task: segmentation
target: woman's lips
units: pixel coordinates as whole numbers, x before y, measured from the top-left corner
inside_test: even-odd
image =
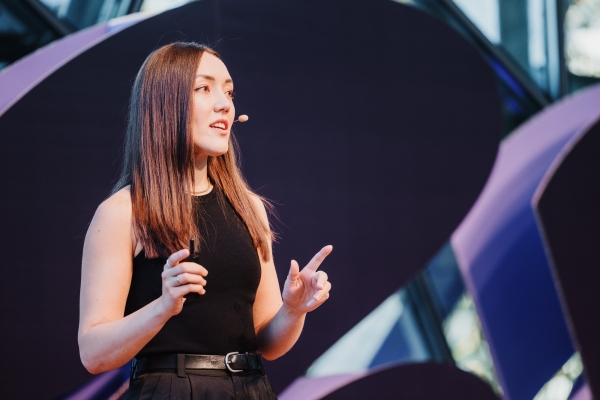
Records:
[[[214,122],[209,125],[212,128],[220,129],[223,130],[227,130],[228,126],[228,121],[223,119],[222,119]]]

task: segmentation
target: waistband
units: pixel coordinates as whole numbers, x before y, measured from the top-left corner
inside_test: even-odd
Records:
[[[225,355],[172,354],[164,354],[151,356],[139,359],[133,358],[131,368],[131,377],[132,379],[145,373],[155,371],[166,372],[164,371],[176,372],[179,377],[187,377],[186,370],[191,373],[195,370],[224,370],[233,373],[240,373],[245,371],[260,370],[263,375],[265,374],[261,355],[258,353],[242,353],[232,352]]]

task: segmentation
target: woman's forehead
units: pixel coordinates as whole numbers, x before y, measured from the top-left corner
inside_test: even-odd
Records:
[[[220,59],[209,53],[205,52],[202,56],[197,70],[196,79],[206,79],[218,81],[223,82],[228,81],[232,81],[231,77],[224,63]]]

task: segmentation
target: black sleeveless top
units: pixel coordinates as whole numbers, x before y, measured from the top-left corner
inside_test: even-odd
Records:
[[[158,354],[175,353],[224,355],[230,352],[257,352],[257,344],[253,321],[253,304],[261,276],[261,267],[257,252],[246,226],[222,193],[215,188],[209,194],[194,197],[194,206],[199,208],[200,214],[203,218],[199,218],[198,225],[203,238],[199,246],[199,264],[208,269],[206,291],[204,295],[191,297],[186,300],[181,313],[171,318],[151,341],[137,354],[137,358]],[[161,275],[166,259],[162,258],[147,259],[143,250],[133,259],[133,274],[124,314],[129,315],[162,295],[162,284]]]

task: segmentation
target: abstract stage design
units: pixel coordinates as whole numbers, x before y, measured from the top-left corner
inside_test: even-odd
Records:
[[[415,277],[450,239],[468,288],[479,311],[501,381],[513,400],[541,385],[544,373],[532,384],[514,384],[506,369],[515,365],[504,353],[506,337],[494,329],[494,317],[487,311],[502,284],[503,266],[485,273],[476,263],[485,243],[470,240],[490,228],[490,214],[479,213],[486,191],[469,214],[484,186],[489,187],[502,161],[524,134],[503,141],[498,152],[502,122],[500,101],[492,69],[471,45],[444,23],[415,9],[386,0],[357,3],[338,0],[328,1],[195,2],[155,16],[136,16],[85,30],[32,54],[1,73],[0,85],[12,88],[0,94],[1,181],[5,190],[0,209],[2,250],[12,255],[1,284],[3,345],[7,397],[101,399],[123,387],[128,367],[93,378],[80,365],[77,343],[78,301],[82,239],[96,207],[108,194],[118,172],[128,98],[134,76],[147,55],[161,45],[177,40],[193,40],[211,45],[221,54],[236,82],[236,110],[252,119],[234,130],[242,150],[244,172],[251,186],[278,205],[282,241],[273,247],[280,281],[284,280],[290,258],[305,261],[325,242],[334,244],[335,251],[324,266],[333,284],[331,300],[309,317],[300,341],[286,356],[266,365],[271,384],[283,399],[344,398],[374,384],[381,385],[379,397],[399,395],[392,384],[410,376],[416,386],[406,386],[403,396],[410,396],[420,383],[439,376],[443,385],[427,387],[424,395],[437,399],[455,390],[464,399],[498,398],[486,383],[452,365],[435,364],[429,359],[391,359],[376,367],[365,361],[363,370],[323,389],[303,375],[314,362],[362,320]],[[547,324],[555,329],[557,351],[548,355],[546,369],[556,371],[573,351],[549,269],[539,266],[528,278],[544,280],[536,291],[548,301]],[[42,371],[34,386],[24,382],[32,357]],[[480,285],[479,276],[497,272],[498,291]],[[551,151],[558,151],[567,138],[562,130]],[[590,115],[583,112],[575,115],[574,130]],[[597,92],[588,91],[586,101],[598,101]],[[477,214],[488,220],[480,232]],[[526,139],[533,155],[538,141]],[[518,210],[532,198],[519,197]],[[500,212],[496,226],[504,226]],[[530,231],[537,234],[532,216]],[[535,169],[540,178],[546,169]]]

